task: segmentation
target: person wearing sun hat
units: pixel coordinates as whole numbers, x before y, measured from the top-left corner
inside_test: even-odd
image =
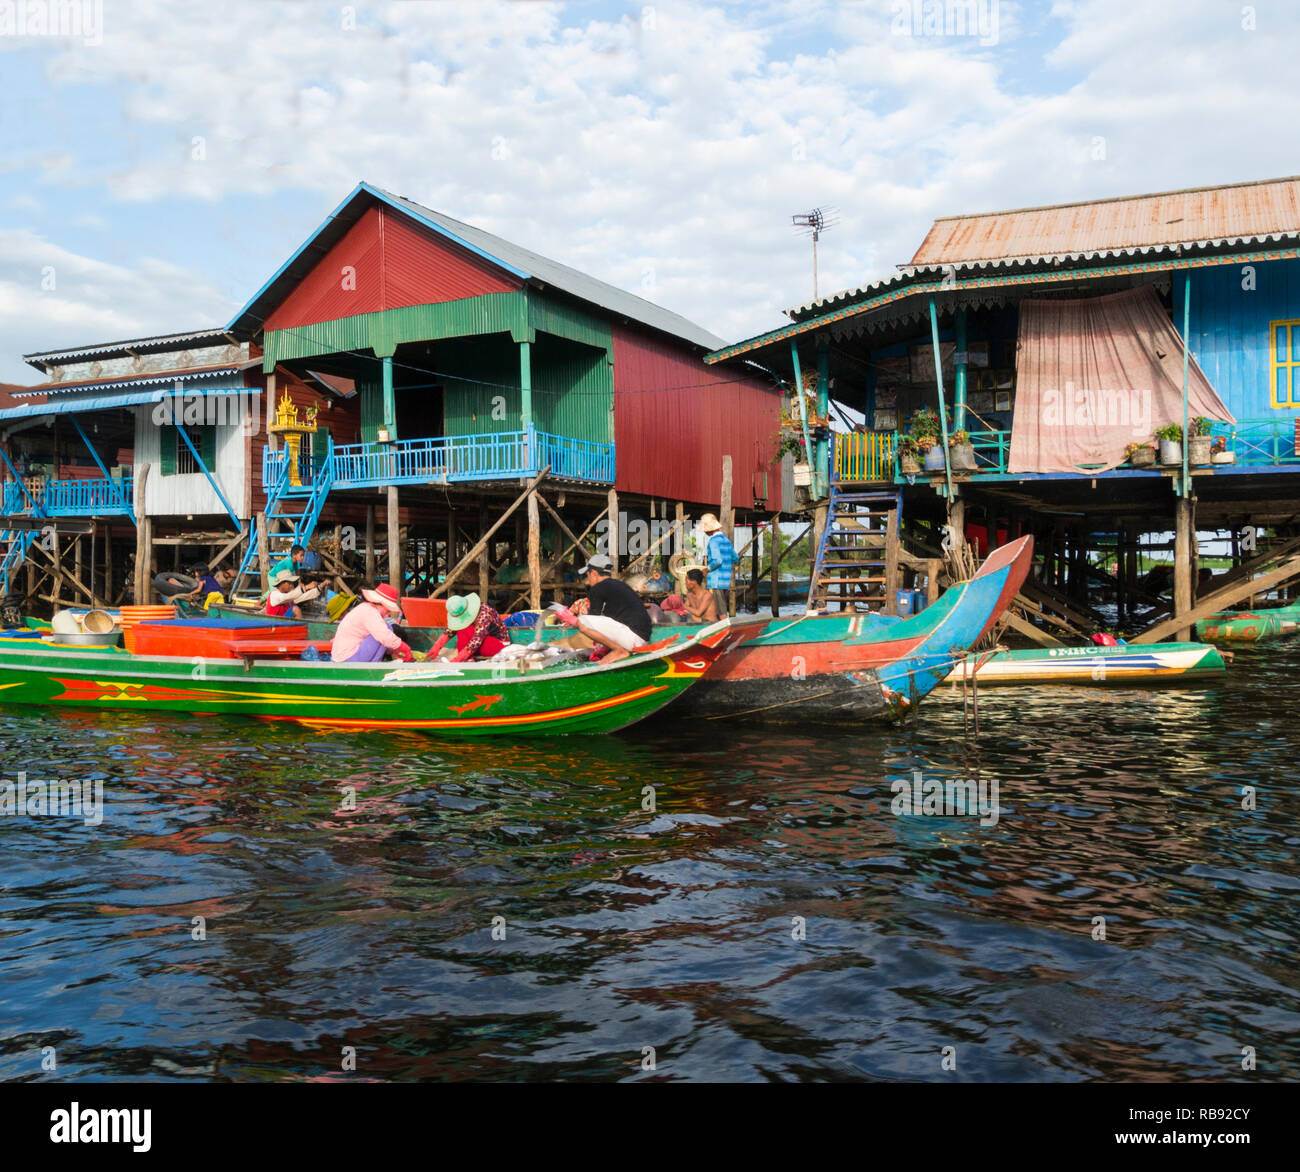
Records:
[[[727,593],[733,585],[733,569],[737,559],[735,547],[725,533],[715,514],[707,513],[700,518],[699,528],[708,538],[706,554],[708,569],[706,585],[712,591],[718,615],[725,618],[729,612],[729,602]]]
[[[390,652],[394,658],[411,661],[413,657],[410,647],[391,629],[390,622],[401,617],[401,606],[397,588],[384,582],[373,589],[362,588],[362,602],[351,609],[340,622],[331,645],[330,659],[334,662],[372,663],[381,661]]]
[[[451,658],[453,662],[491,658],[509,645],[509,634],[499,613],[490,606],[484,604],[477,593],[450,596],[447,603],[447,630],[434,645],[429,654],[430,658],[437,656],[452,637],[456,638],[457,652]]]
[[[305,592],[300,586],[297,574],[291,570],[281,570],[275,575],[272,589],[266,600],[264,612],[269,617],[300,617],[297,606],[299,602],[316,597],[316,591]]]

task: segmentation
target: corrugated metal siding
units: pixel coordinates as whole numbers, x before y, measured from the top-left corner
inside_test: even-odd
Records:
[[[521,430],[519,347],[507,336],[499,335],[491,337],[465,338],[435,346],[433,365],[439,373],[444,386],[444,432],[448,435],[483,434]]]
[[[137,465],[149,464],[150,471],[146,479],[143,512],[151,516],[225,515],[225,509],[203,473],[165,476],[161,474],[160,429],[153,421],[151,407],[135,408],[135,458]],[[244,427],[237,424],[216,427],[216,465],[209,468],[232,508],[238,513],[244,501],[245,451]]]
[[[1271,406],[1271,363],[1269,322],[1300,318],[1300,261],[1290,260],[1252,265],[1255,289],[1242,289],[1247,276],[1239,265],[1199,269],[1192,274],[1190,349],[1212,385],[1237,419],[1285,417],[1295,413]],[[1183,276],[1176,278],[1173,294],[1173,315],[1175,326],[1182,330]]]
[[[782,508],[779,465],[775,457],[780,408],[779,391],[758,381],[739,379],[725,368],[710,367],[688,352],[622,326],[613,327],[617,486],[618,490],[701,504],[716,504],[720,499],[722,456],[729,453],[733,459],[733,506],[751,509],[767,478],[765,509]]]
[[[604,349],[612,356],[612,340],[609,326],[606,322],[594,317],[575,306],[550,299],[531,289],[528,294],[529,302],[529,325],[534,334],[541,332]]]
[[[535,424],[540,431],[607,444],[613,440],[613,368],[606,351],[541,334],[532,347],[531,362]]]
[[[305,330],[273,330],[265,333],[264,369],[271,370],[277,362],[326,354],[373,348],[377,354],[392,354],[399,343],[505,332],[522,341],[528,334],[528,299],[522,291],[490,294],[439,304],[407,307],[320,322]]]
[[[1273,181],[1163,193],[1051,207],[1033,208],[936,220],[910,263],[918,265],[1000,258],[1054,255],[1102,249],[1148,246],[1295,231],[1300,228],[1300,179],[1290,178]]]
[[[280,330],[390,309],[458,300],[496,292],[509,292],[522,288],[520,281],[404,217],[378,205],[367,210],[350,230],[327,253],[267,317],[266,328]],[[348,288],[344,286],[344,268],[354,269]]]

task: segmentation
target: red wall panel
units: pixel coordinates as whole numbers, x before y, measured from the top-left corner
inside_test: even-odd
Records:
[[[414,305],[440,303],[489,293],[519,290],[521,283],[509,274],[402,215],[382,206],[374,206],[330,249],[266,319],[266,328],[279,329],[302,326],[349,316]],[[345,267],[355,271],[348,275],[345,288]]]
[[[767,496],[763,507],[774,511],[781,507],[780,466],[775,459],[781,400],[777,388],[717,366],[708,366],[690,350],[628,327],[613,325],[617,489],[624,491],[712,506],[720,499],[723,455],[733,456],[733,508],[752,509],[767,477]]]

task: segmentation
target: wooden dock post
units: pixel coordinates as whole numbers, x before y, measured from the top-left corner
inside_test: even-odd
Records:
[[[1180,496],[1175,500],[1174,615],[1179,618],[1191,611],[1194,605],[1192,575],[1193,558],[1192,545],[1194,538],[1194,504],[1191,498]],[[1190,637],[1191,627],[1178,628],[1176,641],[1187,641]]]
[[[257,542],[260,583],[260,591],[265,592],[269,589],[270,561],[269,535],[267,529],[267,515],[261,511],[257,515]]]

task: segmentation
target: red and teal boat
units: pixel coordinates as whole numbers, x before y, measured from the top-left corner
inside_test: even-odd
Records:
[[[118,650],[74,649],[15,639],[0,642],[0,704],[175,712],[179,715],[243,715],[329,728],[421,730],[455,738],[614,732],[654,713],[699,681],[721,656],[762,629],[763,621],[724,621],[700,630],[679,630],[612,664],[565,658],[546,666],[538,659],[507,664],[430,662],[363,665],[314,661],[132,655]]]
[[[727,716],[767,722],[846,721],[905,713],[946,678],[959,658],[992,628],[1020,589],[1032,562],[1033,539],[1027,536],[993,552],[971,579],[953,585],[932,605],[906,620],[872,613],[815,615],[769,620],[761,634],[728,651],[700,684],[675,703],[672,711],[716,718]]]
[[[1196,635],[1204,642],[1217,643],[1254,643],[1270,641],[1300,633],[1300,605],[1261,609],[1256,611],[1225,612],[1196,623]]]

